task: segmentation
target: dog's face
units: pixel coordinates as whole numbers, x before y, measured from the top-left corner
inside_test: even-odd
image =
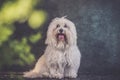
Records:
[[[56,25],[56,26],[53,30],[53,36],[55,36],[55,38],[57,42],[57,43],[62,42],[67,44],[68,43],[67,32],[68,30],[69,32],[69,28],[68,25],[64,23],[59,23],[59,21]]]
[[[63,17],[61,18],[56,18],[50,23],[47,34],[46,44],[51,45],[57,48],[66,48],[64,47],[70,46],[76,44],[76,37],[77,39],[75,25],[69,20]]]

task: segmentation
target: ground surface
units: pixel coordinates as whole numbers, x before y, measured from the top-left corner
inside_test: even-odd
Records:
[[[103,75],[93,74],[79,74],[79,76],[75,79],[71,79],[65,78],[60,80],[120,80],[120,75],[112,75],[114,74],[110,75],[111,74],[107,75]],[[22,77],[22,73],[20,72],[15,73],[17,72],[8,72],[10,73],[6,72],[2,72],[1,74],[0,72],[0,80],[58,80],[60,79],[56,79],[42,78],[38,78],[32,79],[24,78]]]

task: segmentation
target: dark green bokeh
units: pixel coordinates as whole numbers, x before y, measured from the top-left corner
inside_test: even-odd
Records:
[[[41,25],[45,22],[47,14],[46,13],[44,10],[38,10],[35,8],[41,0],[4,0],[6,1],[2,0],[0,4],[0,68],[1,70],[3,66],[4,68],[4,65],[8,66],[8,67],[12,65],[17,65],[24,66],[24,65],[33,63],[35,60],[34,54],[31,51],[31,45],[29,44],[34,44],[39,41],[42,36],[40,32],[36,29],[39,29]],[[12,38],[13,35],[15,35],[16,28],[19,27],[14,24],[17,23],[22,24],[26,22],[30,29],[31,29],[36,32],[34,33],[33,33],[28,36],[22,36],[20,39]],[[21,27],[22,29],[22,26]]]

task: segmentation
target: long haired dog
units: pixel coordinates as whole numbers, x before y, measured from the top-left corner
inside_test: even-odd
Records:
[[[28,72],[26,72],[24,73],[24,77],[32,78],[41,77],[60,78],[59,79],[66,77],[72,78],[76,78],[77,76],[77,74],[80,64],[81,55],[79,50],[77,46],[77,36],[76,29],[74,23],[64,17],[60,18],[57,18],[53,19],[53,20],[50,24],[48,28],[47,34],[47,38],[45,43],[48,45],[46,49],[44,54],[41,56],[36,64],[34,69]]]

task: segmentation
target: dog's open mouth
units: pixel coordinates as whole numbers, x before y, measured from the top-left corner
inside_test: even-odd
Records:
[[[62,33],[58,33],[60,34],[57,34],[56,38],[57,36],[57,40],[62,41],[66,41],[66,35]]]

